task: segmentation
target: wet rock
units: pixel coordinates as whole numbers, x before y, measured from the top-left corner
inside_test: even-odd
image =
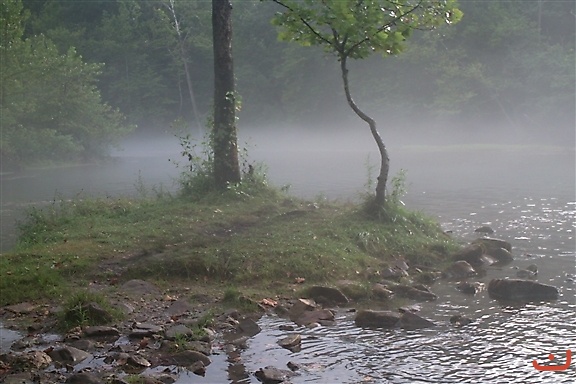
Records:
[[[488,292],[490,296],[495,299],[509,301],[530,301],[553,300],[558,299],[559,295],[558,289],[556,287],[528,280],[516,279],[492,279],[488,285]]]
[[[420,311],[421,310],[421,306],[419,305],[407,305],[409,306],[405,306],[398,308],[398,311],[403,314],[404,313],[409,312],[416,313]]]
[[[190,337],[193,335],[193,331],[189,328],[186,326],[182,324],[178,324],[176,325],[171,327],[166,330],[165,335],[166,339],[170,340],[174,340],[179,337]]]
[[[494,232],[494,231],[491,227],[487,226],[482,226],[480,227],[475,229],[474,232],[476,233],[489,234],[493,234]]]
[[[212,354],[212,348],[211,344],[207,342],[197,341],[190,341],[186,343],[186,347],[187,349],[196,351],[208,356]]]
[[[410,286],[402,284],[397,284],[389,287],[390,290],[394,292],[397,296],[414,300],[421,301],[435,301],[438,297],[435,293],[430,292],[428,288],[420,285],[418,286]]]
[[[176,365],[186,367],[191,366],[198,361],[202,362],[206,366],[210,365],[211,361],[209,357],[200,352],[189,350],[183,351],[169,356],[165,361],[171,365]]]
[[[83,328],[83,332],[85,336],[90,337],[115,337],[120,336],[120,332],[116,328],[107,326],[88,326]]]
[[[524,269],[521,269],[517,271],[516,276],[521,279],[534,279],[537,277],[538,273],[538,268],[535,264],[531,264]]]
[[[316,302],[326,305],[348,304],[349,300],[339,289],[330,287],[322,286],[313,286],[307,289],[307,295]]]
[[[29,352],[17,353],[12,353],[0,355],[0,361],[9,365],[14,372],[22,372],[27,371],[31,369],[43,369],[48,367],[52,363],[52,359],[47,353],[40,351],[27,351]]]
[[[133,354],[130,354],[126,360],[126,364],[128,364],[134,367],[139,368],[146,368],[151,366],[151,363],[146,359],[141,356]]]
[[[300,369],[300,364],[293,362],[294,361],[290,361],[287,363],[287,367],[292,371],[296,371]]]
[[[463,293],[468,294],[474,295],[484,290],[485,286],[483,283],[479,282],[472,282],[462,281],[458,283],[457,282],[456,288]]]
[[[9,374],[8,376],[2,377],[2,383],[5,384],[33,384],[38,383],[38,380],[29,372],[20,372],[22,373]]]
[[[372,287],[372,294],[376,297],[383,300],[389,300],[394,294],[394,292],[390,290],[384,285],[379,283],[375,283]]]
[[[91,354],[85,351],[75,348],[71,346],[62,346],[62,347],[54,349],[48,353],[53,360],[63,364],[75,365],[81,362],[87,358],[91,356]]]
[[[277,342],[282,347],[287,349],[293,352],[298,352],[301,348],[301,335],[299,334],[294,334],[283,338]]]
[[[250,337],[254,336],[261,332],[261,328],[259,326],[255,321],[250,318],[242,318],[239,322],[237,327],[240,332]]]
[[[506,264],[511,262],[514,260],[512,254],[512,247],[510,243],[504,240],[491,238],[482,238],[476,240],[471,243],[471,245],[477,245],[481,247],[483,254],[488,255],[495,259],[498,264]]]
[[[291,371],[276,368],[274,367],[268,366],[264,368],[261,368],[257,371],[254,374],[258,380],[265,384],[270,384],[281,383],[287,380],[291,377],[295,375],[295,373]]]
[[[389,311],[371,310],[366,309],[364,310],[359,310],[356,315],[355,320],[355,324],[359,327],[365,327],[388,328],[393,328],[399,325],[401,315],[397,313]]]
[[[472,266],[469,262],[462,260],[457,260],[444,271],[444,277],[451,279],[461,279],[469,277],[476,276],[477,274],[476,270]]]
[[[299,317],[293,320],[297,324],[301,326],[307,326],[310,324],[317,323],[323,325],[333,325],[335,322],[335,314],[331,311],[327,309],[318,309],[316,310],[303,312]]]
[[[432,321],[425,319],[411,311],[407,311],[401,314],[399,323],[400,327],[404,329],[411,330],[432,327],[436,325]]]
[[[452,255],[452,259],[455,261],[464,261],[477,268],[489,266],[496,263],[497,259],[489,255],[485,254],[483,247],[479,244],[471,244]]]
[[[100,379],[99,377],[94,374],[90,372],[80,372],[72,375],[66,380],[65,384],[105,384],[104,380]]]
[[[461,327],[469,324],[473,321],[469,318],[459,314],[457,315],[455,315],[450,318],[450,323],[454,325],[456,327]]]
[[[311,311],[316,309],[316,303],[311,299],[306,299],[300,298],[295,302],[289,310],[288,314],[291,320],[294,321],[299,317],[306,311]]]
[[[140,338],[149,337],[153,336],[162,332],[162,327],[154,324],[148,323],[139,323],[137,322],[133,324],[133,328],[129,335],[130,338]]]

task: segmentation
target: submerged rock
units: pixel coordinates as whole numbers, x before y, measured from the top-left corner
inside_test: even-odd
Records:
[[[498,300],[523,301],[557,300],[559,296],[559,292],[556,287],[528,280],[518,279],[492,279],[488,285],[488,292],[491,297]]]

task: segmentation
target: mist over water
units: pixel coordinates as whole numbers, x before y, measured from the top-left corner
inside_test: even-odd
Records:
[[[353,322],[353,315],[339,311],[338,326],[296,330],[303,335],[303,352],[291,353],[275,344],[283,334],[277,327],[287,321],[276,317],[264,317],[260,323],[263,331],[250,340],[239,364],[227,362],[224,350],[215,356],[205,378],[183,375],[177,383],[206,382],[258,383],[252,373],[267,364],[283,368],[289,360],[304,364],[303,374],[291,382],[364,382],[385,383],[442,382],[450,383],[512,382],[572,383],[576,367],[554,377],[541,375],[530,365],[533,358],[543,362],[550,352],[562,356],[567,348],[576,349],[576,330],[573,320],[576,309],[575,286],[567,277],[576,275],[576,186],[575,155],[573,141],[562,146],[528,141],[516,144],[508,137],[497,141],[487,133],[475,142],[449,141],[450,136],[413,137],[394,132],[383,137],[389,151],[392,177],[402,168],[406,171],[406,195],[403,199],[408,208],[422,211],[438,219],[443,229],[452,231],[457,239],[466,242],[475,238],[474,228],[489,224],[496,232],[494,236],[511,242],[516,260],[511,266],[489,271],[488,278],[514,276],[513,266],[523,268],[535,262],[539,269],[538,281],[558,286],[561,293],[560,301],[549,303],[536,303],[515,307],[503,307],[483,293],[473,298],[460,295],[449,283],[436,283],[432,290],[442,298],[437,302],[422,304],[422,315],[439,324],[432,329],[411,332],[358,329]],[[290,185],[289,194],[310,199],[358,200],[367,189],[369,178],[377,175],[380,158],[368,129],[360,125],[355,131],[307,129],[289,126],[240,131],[239,147],[247,147],[250,163],[263,163],[270,181],[275,186]],[[53,200],[93,196],[110,197],[151,193],[161,187],[177,194],[179,169],[168,159],[184,164],[178,140],[171,134],[161,136],[133,138],[124,143],[124,150],[115,152],[112,160],[103,164],[29,171],[2,175],[2,250],[7,250],[15,240],[15,221],[20,218],[26,206],[51,204]],[[455,329],[446,323],[454,313],[462,313],[477,320],[472,327]]]

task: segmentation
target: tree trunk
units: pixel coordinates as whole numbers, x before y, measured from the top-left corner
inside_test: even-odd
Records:
[[[232,48],[232,34],[231,15],[232,7],[229,0],[212,0],[213,51],[214,55],[214,124],[212,138],[214,157],[214,174],[216,186],[221,189],[225,189],[229,183],[238,183],[241,179],[238,159],[237,138],[235,120],[235,99]]]
[[[342,76],[344,87],[346,97],[349,105],[358,116],[367,123],[378,147],[381,158],[380,172],[377,179],[375,201],[376,206],[383,207],[386,199],[386,187],[389,170],[389,159],[387,150],[379,133],[377,130],[375,121],[358,108],[351,96],[348,80],[348,70],[346,64],[347,57],[342,57],[341,55],[340,59]]]

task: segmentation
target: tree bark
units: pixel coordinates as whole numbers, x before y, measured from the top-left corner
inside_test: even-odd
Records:
[[[213,51],[214,55],[214,125],[212,135],[212,142],[214,154],[214,175],[216,186],[221,189],[225,189],[231,183],[240,182],[241,178],[238,159],[237,136],[235,122],[235,97],[232,50],[232,32],[231,15],[232,7],[229,0],[212,0]]]
[[[349,105],[358,116],[369,125],[370,130],[378,147],[381,158],[380,172],[377,179],[375,199],[375,204],[379,207],[383,207],[386,199],[386,187],[389,170],[389,159],[387,150],[381,137],[377,129],[375,121],[361,110],[352,99],[349,87],[347,63],[347,57],[341,55],[340,58],[342,77],[344,86],[345,94]]]

